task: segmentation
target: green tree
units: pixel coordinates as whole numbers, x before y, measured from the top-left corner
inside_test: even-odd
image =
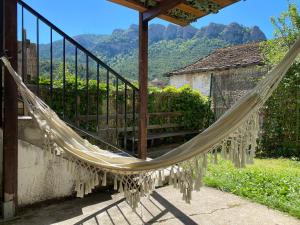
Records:
[[[300,62],[296,61],[286,75],[278,88],[266,104],[264,115],[264,132],[261,141],[261,151],[257,153],[261,156],[273,156],[277,157],[281,156],[286,157],[296,157],[300,158],[300,147],[299,136],[300,130],[299,124],[300,88]],[[267,41],[262,47],[267,64],[273,66],[279,62],[298,37],[300,36],[300,16],[297,6],[294,2],[288,1],[288,10],[282,13],[278,18],[272,17],[271,21],[275,29],[274,33],[275,39]]]

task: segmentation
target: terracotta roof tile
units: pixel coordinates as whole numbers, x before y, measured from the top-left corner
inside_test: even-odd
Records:
[[[255,42],[257,43],[252,43],[243,45],[233,46],[225,48],[215,50],[214,52],[207,56],[199,60],[192,64],[178,70],[168,73],[169,76],[181,74],[196,73],[194,72],[208,71],[219,70],[233,68],[243,67],[251,65],[263,65],[263,60],[260,49],[259,42]]]

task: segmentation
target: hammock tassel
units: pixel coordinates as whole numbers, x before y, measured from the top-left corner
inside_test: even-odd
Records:
[[[99,176],[96,172],[94,179],[96,180],[94,182],[96,187],[97,186],[99,185],[99,177],[97,176]]]
[[[114,190],[118,190],[118,186],[117,188],[118,184],[117,186],[118,179],[117,181],[117,175],[115,175],[114,178]]]
[[[162,172],[160,169],[159,173],[158,184],[159,187],[163,186],[162,176]]]
[[[102,180],[102,186],[106,186],[107,184],[107,180],[106,182],[107,178],[107,172],[104,172],[104,174]]]

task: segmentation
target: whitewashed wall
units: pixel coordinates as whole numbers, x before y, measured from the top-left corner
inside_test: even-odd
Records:
[[[66,160],[56,157],[52,157],[50,153],[38,147],[21,140],[19,140],[18,147],[19,147],[18,168],[18,204],[22,206],[39,202],[51,199],[59,198],[69,196],[72,194],[73,190],[74,180],[70,174],[67,169],[67,164]]]
[[[72,195],[73,192],[74,180],[72,176],[67,169],[67,162],[63,159],[55,157],[53,158],[49,152],[42,149],[42,148],[32,144],[34,142],[38,142],[41,147],[43,142],[41,138],[41,133],[32,120],[27,117],[19,120],[19,137],[23,139],[19,139],[18,144],[18,204],[22,206],[31,204],[51,199],[55,199]],[[0,128],[0,165],[2,165],[3,157],[3,142],[2,131]],[[0,193],[2,193],[2,166],[0,166]],[[28,139],[28,142],[23,140]]]
[[[210,92],[210,86],[211,74],[209,73],[195,73],[195,74],[175,75],[171,76],[170,79],[170,85],[179,88],[185,85],[188,85],[194,89],[199,91],[203,94],[207,96],[209,96]]]

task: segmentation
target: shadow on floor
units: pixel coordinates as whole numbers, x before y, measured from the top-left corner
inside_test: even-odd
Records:
[[[100,221],[99,217],[104,217],[105,215],[107,221],[114,225],[121,225],[120,220],[122,220],[122,224],[126,224],[130,225],[135,224],[152,224],[156,222],[161,222],[166,220],[175,219],[180,221],[181,223],[191,225],[197,225],[197,223],[190,218],[185,214],[177,208],[166,199],[156,192],[153,192],[152,197],[147,201],[147,205],[143,203],[140,204],[142,208],[148,216],[144,217],[139,213],[135,212],[135,216],[136,218],[134,224],[130,220],[133,218],[128,218],[128,216],[123,212],[121,204],[124,205],[126,199],[122,199],[88,216],[73,225],[83,225],[87,222],[89,224],[105,224],[104,221]],[[111,210],[115,211],[113,215],[118,215],[118,222],[116,219],[112,214]],[[167,218],[168,217],[163,218],[168,213],[173,215]]]
[[[101,190],[101,191],[91,194],[82,199],[78,198],[68,199],[63,201],[59,201],[55,203],[53,201],[52,203],[47,201],[43,203],[32,206],[19,210],[19,215],[18,219],[7,223],[7,225],[11,224],[14,225],[49,225],[54,223],[58,223],[73,218],[77,217],[82,215],[82,209],[91,205],[95,205],[112,199],[112,195],[116,192],[108,190]]]

